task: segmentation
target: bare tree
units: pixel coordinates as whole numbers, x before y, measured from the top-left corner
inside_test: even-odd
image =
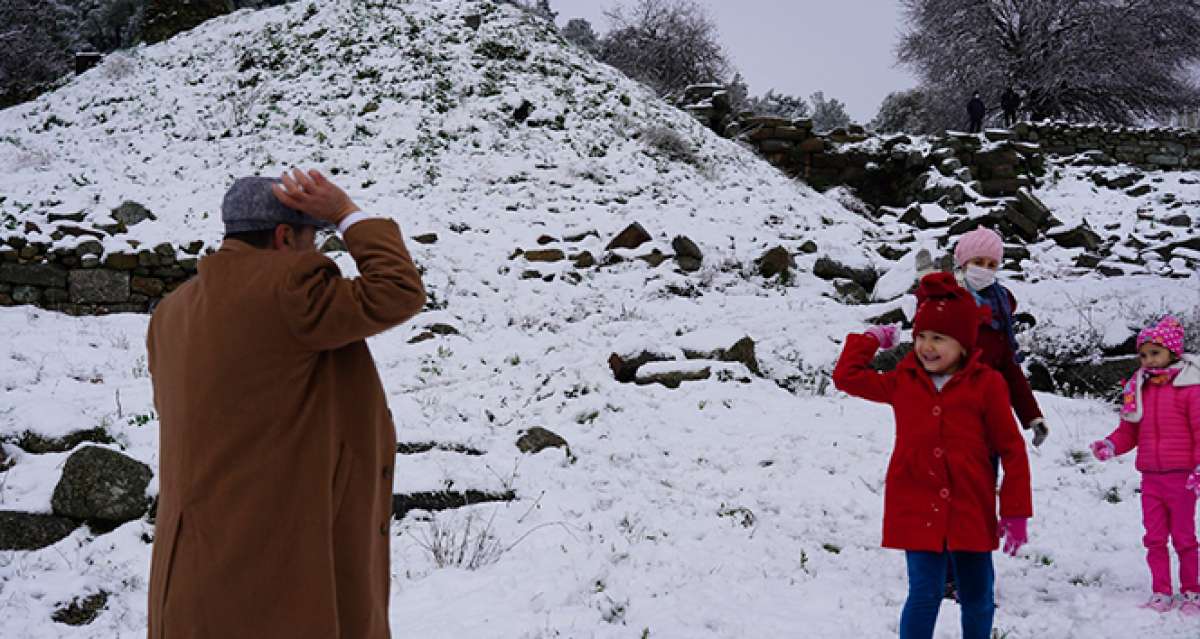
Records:
[[[650,86],[661,95],[677,94],[689,85],[710,82],[721,82],[729,76],[730,63],[719,41],[716,24],[703,7],[694,0],[638,0],[630,7],[619,6],[605,13],[613,26],[601,43],[601,60],[619,69],[628,75]]]
[[[965,102],[972,91],[980,91],[986,103],[994,106],[1005,87],[1014,86],[1025,93],[1024,104],[1034,118],[1056,117],[1126,123],[1196,104],[1200,94],[1186,70],[1200,59],[1200,3],[1195,0],[901,0],[908,27],[897,50],[898,60],[922,77],[932,120],[940,126],[959,126],[965,119]]]
[[[845,105],[842,101],[831,98],[827,99],[822,91],[817,91],[810,96],[813,112],[812,116],[813,126],[816,131],[827,131],[848,126],[852,121],[846,110]]]

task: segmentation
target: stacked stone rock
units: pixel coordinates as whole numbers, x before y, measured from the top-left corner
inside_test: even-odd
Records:
[[[50,215],[42,225],[26,221],[21,231],[0,239],[0,306],[30,305],[74,315],[89,315],[119,312],[148,312],[153,303],[195,274],[198,259],[205,245],[197,240],[179,248],[167,242],[150,247],[130,239],[128,251],[105,252],[101,239],[127,232],[128,228],[154,216],[136,203],[128,202],[112,212],[116,224],[91,227],[83,225],[84,214]],[[51,241],[56,243],[69,237],[86,238],[69,248],[41,241],[30,241],[26,235],[45,236],[42,226],[46,227]]]

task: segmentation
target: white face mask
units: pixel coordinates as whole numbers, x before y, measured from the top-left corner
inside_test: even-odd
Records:
[[[968,265],[965,270],[964,279],[971,288],[976,291],[981,291],[990,286],[996,282],[996,271],[976,265]]]

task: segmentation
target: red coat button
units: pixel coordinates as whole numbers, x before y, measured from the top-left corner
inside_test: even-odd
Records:
[[[942,411],[940,406],[934,406],[932,410],[932,414],[935,416],[940,416],[940,415]]]
[[[944,499],[949,499],[950,493],[950,491],[946,488],[944,488],[939,491],[940,498],[941,497]]]
[[[942,457],[944,453],[943,449],[939,447],[940,448],[935,448],[933,451],[934,456],[938,458]]]

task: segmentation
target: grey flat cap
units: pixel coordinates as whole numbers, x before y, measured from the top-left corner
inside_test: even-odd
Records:
[[[225,195],[222,204],[222,218],[226,233],[239,233],[273,229],[280,224],[289,224],[303,226],[310,226],[322,229],[335,228],[332,223],[316,219],[299,211],[286,206],[276,198],[271,187],[282,182],[279,178],[256,177],[244,177],[236,180]]]

